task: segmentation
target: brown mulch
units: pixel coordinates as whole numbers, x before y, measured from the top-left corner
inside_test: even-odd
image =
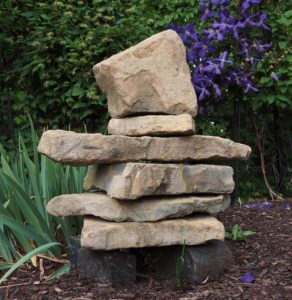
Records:
[[[100,284],[92,280],[79,280],[75,269],[59,278],[49,282],[40,279],[40,271],[27,266],[21,268],[0,286],[0,300],[25,299],[78,299],[82,300],[93,299],[179,299],[183,300],[208,299],[292,299],[292,218],[292,211],[283,209],[282,203],[277,203],[271,208],[249,208],[234,206],[218,216],[228,231],[236,222],[243,229],[256,231],[258,235],[248,238],[244,241],[226,241],[234,254],[236,264],[226,272],[215,282],[208,281],[203,284],[186,286],[177,289],[175,280],[159,282],[155,281],[150,278],[145,278],[130,286],[112,287]],[[246,272],[253,275],[256,280],[252,283],[243,283],[239,280]],[[45,263],[45,276],[50,273],[55,266],[51,263]]]

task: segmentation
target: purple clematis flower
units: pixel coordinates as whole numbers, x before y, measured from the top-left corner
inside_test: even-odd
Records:
[[[283,206],[284,209],[287,210],[291,210],[291,205],[288,203],[284,203]]]
[[[195,88],[196,92],[200,95],[199,96],[198,100],[201,101],[207,96],[210,96],[211,94],[209,90],[208,91],[207,86],[196,86],[195,84]]]
[[[279,80],[278,75],[274,72],[272,72],[271,75],[272,78],[277,81]]]
[[[247,273],[243,275],[240,279],[241,282],[246,283],[251,283],[255,281],[255,279],[251,274]]]
[[[211,7],[210,6],[202,5],[201,4],[200,9],[203,13],[202,18],[201,16],[200,20],[203,21],[214,16],[215,16],[215,12],[211,10]]]
[[[260,0],[244,0],[241,6],[243,11],[247,10],[252,4],[258,4],[262,1]]]
[[[195,28],[194,23],[193,25],[192,23],[185,26],[179,26],[175,29],[176,31],[180,36],[183,42],[185,42],[189,39],[191,39],[193,41],[198,41],[198,35]],[[174,28],[171,28],[169,25],[170,29],[172,29]]]
[[[256,26],[261,27],[261,28],[266,30],[270,30],[270,28],[263,22],[267,19],[267,15],[265,14],[260,14],[260,19]]]
[[[251,208],[272,208],[273,206],[274,205],[270,202],[265,201],[265,202],[250,203],[244,204],[244,207]]]
[[[264,52],[272,46],[272,44],[271,43],[265,44],[260,44],[260,42],[256,40],[252,46],[252,48],[260,52]]]
[[[248,84],[247,82],[246,89],[245,87],[244,92],[245,94],[251,91],[258,92],[258,89],[254,87],[251,83],[250,81]]]
[[[232,61],[228,60],[226,60],[227,55],[227,51],[224,52],[220,55],[218,59],[214,59],[214,61],[220,64],[220,68],[223,68],[226,62],[227,63],[232,64]]]

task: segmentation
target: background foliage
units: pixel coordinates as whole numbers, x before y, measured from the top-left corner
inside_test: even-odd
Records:
[[[6,147],[18,129],[22,130],[28,127],[27,114],[30,114],[37,130],[42,131],[43,127],[95,131],[105,132],[108,118],[105,96],[101,94],[95,82],[92,70],[94,64],[166,28],[170,22],[180,26],[193,22],[201,28],[199,5],[199,0],[162,0],[158,1],[144,0],[114,0],[110,1],[104,0],[17,1],[3,0],[0,4],[0,63],[1,67],[0,80],[0,136]],[[196,117],[198,133],[224,136],[249,144],[253,150],[251,161],[240,164],[238,181],[242,197],[258,197],[266,194],[261,173],[261,164],[254,127],[252,120],[256,120],[256,125],[259,132],[266,160],[266,172],[273,188],[285,195],[291,194],[291,183],[292,121],[292,88],[292,54],[291,47],[292,5],[290,1],[273,1],[263,0],[258,8],[268,15],[267,25],[272,29],[267,34],[272,43],[272,47],[254,70],[253,81],[260,92],[248,97],[235,92],[226,95],[224,101],[210,106],[203,118]],[[235,11],[242,1],[233,0],[232,6]],[[272,71],[278,75],[279,81],[272,80]],[[31,138],[27,135],[23,134],[24,141]]]

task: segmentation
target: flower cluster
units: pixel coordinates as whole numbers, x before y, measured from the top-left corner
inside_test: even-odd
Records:
[[[208,23],[208,27],[199,31],[192,23],[185,26],[176,26],[170,23],[169,28],[175,30],[180,36],[186,48],[187,60],[191,68],[192,82],[197,93],[200,102],[211,96],[212,100],[219,101],[222,95],[222,90],[232,86],[239,87],[244,93],[255,92],[259,90],[253,85],[251,68],[261,60],[266,51],[271,47],[271,43],[264,43],[259,40],[258,36],[263,35],[263,31],[270,30],[265,23],[267,15],[259,12],[250,13],[255,10],[255,5],[259,4],[262,0],[245,0],[240,4],[238,15],[232,15],[229,8],[230,4],[230,0],[200,0],[200,9],[202,13],[201,19],[204,23]],[[277,75],[275,74],[273,79],[277,80]]]

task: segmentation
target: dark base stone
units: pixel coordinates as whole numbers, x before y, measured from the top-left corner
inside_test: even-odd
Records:
[[[146,276],[158,280],[162,280],[176,278],[183,282],[192,283],[202,283],[206,278],[215,279],[234,263],[233,255],[227,245],[222,241],[213,240],[205,244],[193,246],[174,246],[154,247],[133,249],[122,251],[118,250],[110,251],[94,251],[81,248],[80,243],[80,237],[71,237],[69,244],[69,257],[72,265],[77,265],[77,267],[80,278],[89,279],[95,279],[101,282],[114,285],[134,283],[136,279],[136,274]],[[182,264],[178,265],[181,256],[184,248],[184,259]]]
[[[78,257],[79,251],[81,247],[80,242],[80,236],[73,236],[75,237],[70,237],[68,247],[69,259],[72,265],[75,266],[76,266],[78,261]]]
[[[89,250],[81,248],[79,252],[77,268],[78,268],[79,277],[89,279],[95,279],[101,282],[106,283],[113,285],[122,284],[134,283],[136,280],[136,257],[128,252],[118,251],[97,251]]]
[[[202,283],[208,276],[208,279],[215,279],[234,263],[233,255],[227,245],[222,241],[216,241],[214,240],[202,245],[192,246],[185,246],[184,253],[184,263],[179,266],[179,257],[182,256],[183,246],[153,247],[134,250],[137,257],[137,271],[148,275],[157,280],[162,280],[179,277],[181,281],[184,281],[188,283]]]

